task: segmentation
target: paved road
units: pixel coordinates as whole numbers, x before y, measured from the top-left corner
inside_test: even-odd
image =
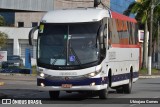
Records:
[[[110,89],[109,94],[109,99],[107,100],[101,100],[94,94],[90,95],[82,93],[70,93],[62,92],[60,95],[60,99],[55,101],[48,101],[48,103],[52,103],[56,104],[53,106],[59,107],[60,105],[58,104],[61,104],[61,106],[65,106],[66,107],[66,105],[62,105],[63,104],[70,104],[74,103],[75,104],[80,104],[76,106],[83,107],[96,107],[98,106],[94,104],[101,104],[101,107],[105,106],[106,107],[106,103],[108,102],[112,102],[114,104],[109,105],[112,106],[115,104],[114,107],[125,107],[129,106],[140,107],[144,106],[145,107],[149,107],[152,105],[146,105],[133,104],[129,104],[131,98],[156,98],[160,99],[160,78],[156,78],[154,79],[139,79],[135,84],[134,82],[133,87],[132,94],[119,94],[114,90]],[[4,86],[0,86],[0,93],[2,93],[6,95],[10,98],[36,98],[45,99],[45,100],[49,98],[48,92],[40,89],[36,87],[36,82],[33,78],[33,80],[10,80],[6,79],[2,81],[6,83],[5,84]],[[125,102],[124,101],[128,102],[128,104],[122,104],[120,105],[115,103]],[[160,104],[156,105],[155,103],[152,107],[159,107],[160,105]],[[75,105],[70,105],[70,107],[74,106],[75,107]]]

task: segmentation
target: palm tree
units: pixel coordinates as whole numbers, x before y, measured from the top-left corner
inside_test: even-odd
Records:
[[[136,14],[135,18],[137,19],[139,23],[141,23],[145,25],[144,30],[144,35],[143,50],[143,57],[142,68],[147,68],[147,38],[148,26],[149,14],[150,10],[151,2],[150,0],[141,0],[141,2],[134,2],[130,4],[128,8],[124,13],[124,14],[129,16],[130,13],[132,13]]]

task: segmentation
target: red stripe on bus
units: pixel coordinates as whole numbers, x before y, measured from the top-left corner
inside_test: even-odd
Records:
[[[119,48],[140,48],[140,45],[131,45],[119,44],[114,44],[110,45],[114,48],[114,47]]]
[[[112,18],[116,19],[123,20],[131,22],[137,23],[136,19],[132,18],[129,17],[116,12],[112,11],[111,10]]]

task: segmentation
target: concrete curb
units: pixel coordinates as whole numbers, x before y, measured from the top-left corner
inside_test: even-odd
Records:
[[[150,75],[146,76],[148,75],[144,76],[140,76],[138,77],[142,79],[146,79],[149,78],[147,79],[152,78],[160,78],[160,75],[154,75],[148,76]]]

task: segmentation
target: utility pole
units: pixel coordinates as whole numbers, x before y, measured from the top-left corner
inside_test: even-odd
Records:
[[[152,30],[153,24],[153,13],[154,7],[153,0],[151,0],[151,7],[150,20],[150,30],[149,34],[150,32],[149,39],[149,48],[148,61],[148,75],[151,75],[152,59],[152,34],[153,28]]]
[[[146,19],[145,26],[144,35],[143,48],[143,61],[142,66],[143,68],[147,68],[147,64],[148,60],[147,62],[148,52],[148,27],[147,23],[148,25],[147,21],[148,22]]]
[[[159,20],[158,23],[158,31],[157,44],[157,51],[159,54],[159,47],[160,43],[159,45],[159,38],[160,40],[159,36],[159,32],[160,34],[159,29]]]
[[[157,66],[159,69],[159,50],[160,46],[159,48],[160,43],[159,45],[159,38],[160,40],[159,35],[160,32],[159,31],[160,26],[159,28],[159,20],[158,23],[158,31],[157,44],[157,57],[158,55],[157,60],[158,58],[157,63],[158,66]]]

